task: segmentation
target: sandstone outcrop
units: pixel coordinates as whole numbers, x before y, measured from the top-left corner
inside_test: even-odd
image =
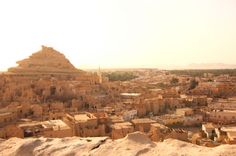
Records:
[[[26,139],[12,138],[8,140],[4,141],[0,140],[0,155],[9,156],[22,156],[20,155],[29,156],[39,156],[46,155],[57,156],[62,155],[93,156],[101,156],[105,155],[122,156],[124,155],[129,156],[135,156],[142,155],[153,156],[151,155],[160,156],[183,156],[181,155],[190,156],[200,156],[198,155],[211,156],[211,155],[218,156],[223,155],[228,156],[232,156],[236,155],[236,145],[223,145],[213,148],[204,147],[181,141],[172,139],[168,139],[163,142],[153,142],[145,135],[139,132],[134,132],[136,133],[128,134],[125,138],[113,141],[106,137],[82,138],[75,137],[67,138],[32,138]]]

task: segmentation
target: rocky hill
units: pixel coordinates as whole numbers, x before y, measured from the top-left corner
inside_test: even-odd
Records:
[[[37,52],[32,54],[30,57],[23,60],[17,62],[18,65],[19,66],[8,69],[8,72],[15,73],[61,73],[74,73],[81,72],[81,71],[75,68],[65,56],[61,53],[57,51],[51,47],[42,46],[42,48],[41,50]]]
[[[40,156],[48,155],[55,156],[65,155],[68,156],[102,156],[106,155],[121,156],[137,156],[142,155],[153,156],[151,155],[160,156],[200,156],[198,155],[207,156],[236,156],[236,145],[223,145],[213,148],[203,147],[184,142],[178,140],[168,139],[163,142],[156,143],[151,141],[147,136],[139,132],[135,132],[125,137],[125,138],[113,141],[107,137],[83,138],[74,137],[68,138],[32,138],[26,139],[12,138],[8,140],[4,140],[0,141],[0,155],[9,156],[33,156],[31,155]]]

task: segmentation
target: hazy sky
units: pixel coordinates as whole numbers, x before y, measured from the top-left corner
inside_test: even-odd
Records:
[[[0,70],[4,70],[11,66],[15,66],[15,62],[29,56],[32,53],[40,50],[41,45],[51,46],[65,54],[77,68],[98,67],[99,65],[103,68],[112,67],[158,67],[178,65],[179,66],[191,63],[219,63],[236,64],[236,0],[115,0],[99,0],[95,1],[89,0],[14,0],[0,0]]]

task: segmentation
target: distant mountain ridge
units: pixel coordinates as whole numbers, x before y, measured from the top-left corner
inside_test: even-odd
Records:
[[[232,64],[216,63],[191,63],[191,64],[179,66],[173,66],[175,65],[169,66],[161,66],[160,69],[167,70],[186,70],[184,69],[189,70],[198,69],[202,70],[207,69],[236,69],[236,64]]]
[[[100,70],[105,71],[124,71],[141,70],[159,69],[162,70],[181,70],[201,69],[232,69],[236,69],[236,64],[232,64],[216,63],[192,63],[192,64],[180,66],[176,66],[172,65],[168,66],[164,66],[148,67],[143,68],[145,67],[128,68],[130,67],[124,68],[103,68]],[[84,70],[91,71],[96,71],[99,69],[93,68],[89,69],[88,67],[88,69],[84,69]]]
[[[194,64],[189,64],[187,67],[190,69],[236,69],[236,64],[232,64],[216,63],[192,63]]]

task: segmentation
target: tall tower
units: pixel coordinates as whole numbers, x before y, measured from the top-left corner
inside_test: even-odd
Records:
[[[99,82],[101,85],[102,81],[102,75],[101,70],[99,65],[99,68],[97,74],[99,78]]]

